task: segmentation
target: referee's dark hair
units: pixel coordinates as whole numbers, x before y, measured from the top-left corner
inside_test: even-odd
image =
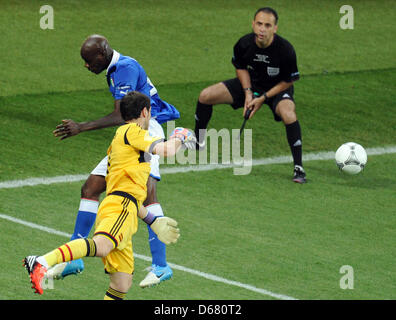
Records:
[[[143,108],[150,110],[150,98],[143,94],[137,91],[133,91],[128,93],[121,99],[120,104],[120,110],[122,118],[126,121],[139,118]]]
[[[269,7],[264,7],[259,9],[258,9],[255,14],[254,16],[254,20],[255,19],[258,13],[261,12],[269,13],[273,15],[274,15],[275,19],[275,25],[277,25],[278,21],[278,15],[277,13],[273,8]]]

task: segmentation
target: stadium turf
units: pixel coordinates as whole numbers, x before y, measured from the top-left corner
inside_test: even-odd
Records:
[[[237,176],[229,169],[163,175],[159,188],[159,197],[166,214],[180,221],[181,240],[168,248],[168,261],[176,265],[173,279],[156,288],[142,290],[137,285],[145,275],[149,257],[146,226],[141,222],[134,240],[134,249],[137,254],[135,280],[127,299],[215,299],[258,300],[291,297],[301,299],[395,299],[394,249],[395,217],[394,213],[396,178],[394,174],[395,154],[369,156],[366,169],[358,176],[346,176],[339,172],[333,160],[305,162],[308,182],[305,186],[291,183],[292,167],[290,163],[255,166],[249,175]],[[182,116],[175,124],[193,128],[195,104],[200,91],[208,85],[235,76],[230,62],[233,45],[240,36],[250,31],[250,24],[254,11],[262,5],[262,1],[125,1],[111,5],[106,1],[51,1],[55,15],[55,30],[41,30],[39,26],[41,2],[20,0],[0,4],[1,40],[8,53],[3,58],[0,70],[0,139],[1,145],[0,182],[35,177],[88,174],[104,155],[116,129],[112,128],[90,132],[62,141],[52,137],[52,131],[62,119],[69,118],[79,121],[97,118],[111,112],[113,103],[103,75],[95,76],[84,69],[79,53],[80,44],[88,34],[100,33],[106,36],[115,49],[136,58],[142,63],[163,99],[176,105]],[[349,1],[355,10],[354,30],[341,30],[339,25],[341,1],[284,1],[265,2],[276,8],[280,16],[278,31],[296,47],[301,78],[295,85],[297,112],[302,128],[304,153],[334,151],[344,142],[355,141],[367,148],[395,146],[396,124],[394,114],[396,95],[394,20],[391,1]],[[84,274],[57,282],[40,297],[33,295],[26,272],[20,262],[25,255],[45,253],[67,240],[66,236],[52,234],[20,223],[28,222],[72,234],[82,181],[17,188],[0,188],[0,214],[9,218],[0,218],[1,244],[0,299],[55,299],[102,299],[108,284],[100,259],[87,259]],[[253,132],[253,159],[290,155],[283,126],[273,121],[271,112],[264,108],[245,126]],[[241,112],[226,106],[216,106],[209,128],[238,129],[242,122]],[[340,267],[350,265],[354,270],[354,289],[340,289]]]

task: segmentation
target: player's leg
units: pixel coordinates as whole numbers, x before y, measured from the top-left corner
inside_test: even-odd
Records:
[[[173,273],[166,261],[166,245],[158,239],[157,235],[152,230],[148,225],[148,237],[150,249],[152,256],[152,262],[151,269],[143,281],[141,281],[139,285],[144,288],[145,287],[152,286],[161,282],[169,279],[172,277]],[[158,200],[157,195],[157,182],[161,180],[159,166],[159,156],[153,154],[150,161],[150,175],[147,184],[147,197],[143,204],[149,212],[156,216],[163,216],[164,214],[161,205]],[[165,138],[163,130],[160,124],[152,118],[149,123],[149,134],[152,136],[158,136]]]
[[[294,170],[293,181],[299,183],[306,183],[306,176],[305,172],[303,168],[302,159],[302,140],[301,129],[296,113],[296,107],[294,101],[286,96],[285,98],[278,101],[275,108],[275,112],[282,120],[285,126],[286,130],[286,134],[289,146],[292,154],[294,165]],[[284,96],[285,92],[280,95]]]
[[[29,256],[24,259],[24,264],[28,272],[31,279],[32,287],[36,293],[43,294],[42,282],[45,276],[49,277],[46,271],[53,266],[77,260],[79,260],[84,257],[106,257],[115,247],[114,243],[107,237],[100,235],[95,235],[92,239],[82,238],[72,240],[49,252],[41,256]]]
[[[152,254],[152,265],[157,265],[161,267],[165,267],[167,265],[166,260],[166,245],[158,239],[157,235],[154,233],[149,225],[147,225],[148,231],[149,236],[148,236],[151,254]],[[163,211],[161,206],[157,198],[157,180],[150,175],[147,184],[147,197],[144,203],[144,205],[148,211],[152,213],[156,216],[164,216]]]
[[[95,168],[81,188],[81,196],[79,208],[76,219],[74,231],[70,239],[87,238],[95,222],[98,210],[100,195],[106,190],[106,183],[105,179],[107,168],[107,155]],[[71,262],[59,264],[48,270],[48,276],[55,279],[62,279],[69,275],[81,273],[84,269],[84,264],[82,259],[78,259]]]
[[[72,239],[81,238],[87,237],[89,234],[95,221],[98,209],[100,196],[106,189],[106,184],[105,179],[107,172],[107,168],[108,160],[106,155],[94,169],[84,184],[81,189],[81,197],[79,209],[76,220],[75,227],[72,237]]]
[[[133,275],[128,273],[122,272],[117,272],[110,274],[110,284],[108,289],[105,294],[104,300],[122,300],[124,299],[132,284]]]
[[[101,194],[106,190],[106,186],[105,175],[100,175],[91,173],[81,189],[81,197],[80,204],[75,224],[75,228],[71,239],[84,238],[88,237],[91,230],[95,221],[99,205],[99,199]],[[107,166],[107,156],[106,158],[106,168]]]
[[[136,232],[138,223],[137,211],[142,202],[138,202],[130,195],[124,193],[121,195],[109,195],[103,200],[99,209],[94,236],[95,241],[107,241],[109,252],[104,252],[105,255],[102,259],[106,273],[110,275],[110,282],[109,287],[104,297],[105,300],[122,300],[128,291],[132,283],[132,277],[134,270],[134,260],[131,239]]]
[[[80,204],[75,224],[75,228],[71,240],[79,238],[87,238],[95,222],[96,217],[99,205],[99,201],[100,195],[106,190],[106,185],[105,176],[94,174],[90,174],[90,175],[84,184],[81,190],[81,197]],[[59,278],[63,278],[69,275],[81,273],[84,269],[84,264],[82,259],[76,259],[66,265]],[[107,169],[107,156],[106,159],[106,167]]]
[[[123,300],[126,294],[130,288],[132,283],[132,273],[120,272],[109,273],[110,282],[109,287],[105,293],[104,300]],[[114,243],[106,237],[101,235],[95,235],[93,239],[94,239],[98,247],[97,256],[107,257],[114,248]],[[115,259],[114,254],[111,259]],[[131,254],[133,249],[130,249]],[[106,258],[103,260],[106,261]]]
[[[150,249],[152,257],[152,264],[149,272],[143,280],[139,284],[141,288],[150,287],[156,285],[163,281],[171,279],[173,275],[173,271],[167,263],[166,258],[166,245],[158,239],[157,235],[153,231],[150,226],[147,226],[148,230],[148,237]],[[147,188],[148,192],[147,197],[144,203],[145,206],[148,210],[150,212],[156,216],[164,216],[163,211],[161,206],[157,198],[157,193],[156,189],[157,183],[157,179],[150,176],[148,180]]]
[[[241,93],[239,92],[242,88],[238,79],[235,78],[218,83],[208,87],[202,90],[199,96],[196,108],[195,117],[195,127],[194,131],[197,138],[197,148],[202,149],[205,144],[205,131],[211,118],[213,110],[213,105],[222,104],[234,104],[235,100],[235,95]],[[243,103],[241,106],[243,107]]]
[[[105,269],[111,274],[118,272],[123,272],[132,274],[134,269],[134,264],[131,237],[137,231],[137,209],[140,204],[130,195],[123,196],[115,195],[109,195],[104,200],[99,208],[97,218],[97,224],[94,235],[92,239],[82,238],[72,240],[42,256],[29,256],[24,259],[24,264],[29,274],[34,289],[41,294],[43,293],[42,285],[42,281],[49,267],[85,257],[100,256],[105,264]]]
[[[42,256],[27,256],[24,260],[24,264],[29,274],[31,280],[32,286],[36,293],[43,294],[42,282],[49,268],[55,265],[72,261],[75,259],[80,259],[83,257],[91,256],[89,257],[97,256],[97,250],[104,253],[104,249],[95,243],[94,239],[76,239],[68,242]]]

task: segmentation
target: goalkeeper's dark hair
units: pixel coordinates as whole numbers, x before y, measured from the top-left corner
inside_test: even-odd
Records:
[[[263,12],[271,14],[275,17],[275,25],[277,25],[278,21],[278,15],[277,13],[273,8],[269,7],[265,7],[258,9],[255,14],[254,16],[254,20],[259,12]]]
[[[123,120],[128,121],[134,119],[138,119],[143,109],[145,108],[149,111],[151,106],[150,105],[150,98],[143,94],[137,91],[132,91],[127,94],[121,99],[120,104],[120,110]]]

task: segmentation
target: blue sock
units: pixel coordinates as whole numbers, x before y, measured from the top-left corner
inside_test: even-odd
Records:
[[[148,227],[149,237],[149,241],[150,249],[152,256],[152,264],[159,265],[157,266],[165,267],[166,265],[166,245],[158,239],[157,235],[153,232],[149,225]]]
[[[75,227],[71,240],[88,237],[89,234],[95,222],[99,204],[99,202],[95,200],[85,199],[81,199],[80,204],[79,210],[76,218]]]
[[[148,227],[149,239],[150,250],[152,255],[152,264],[158,265],[159,266],[164,267],[167,265],[166,258],[166,245],[158,239],[157,235],[153,232],[149,225]],[[150,205],[146,207],[149,211],[157,216],[163,216],[163,212],[161,207],[159,203],[155,203]]]

